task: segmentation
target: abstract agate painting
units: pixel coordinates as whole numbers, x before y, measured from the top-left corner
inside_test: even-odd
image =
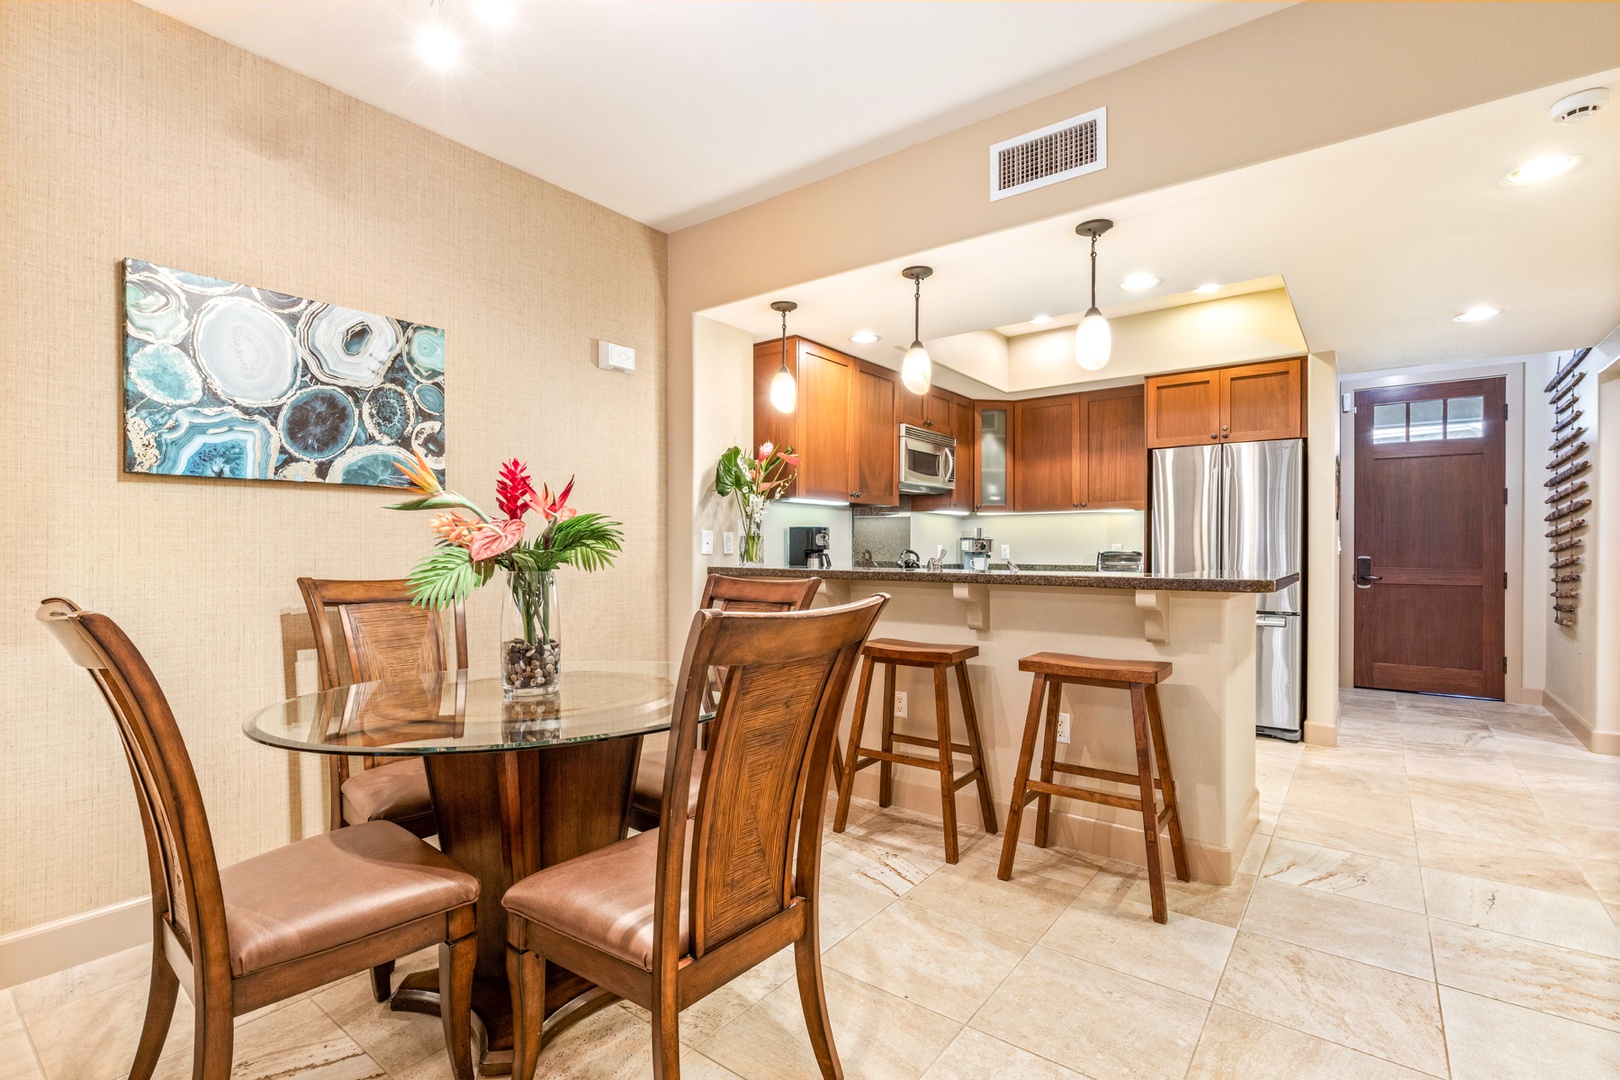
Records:
[[[444,332],[440,329],[127,259],[124,263],[125,312],[124,393],[125,472],[393,487],[408,483],[395,467],[418,450],[443,481],[445,447]]]

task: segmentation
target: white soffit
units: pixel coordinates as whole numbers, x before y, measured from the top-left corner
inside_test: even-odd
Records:
[[[658,229],[672,231],[806,184],[1290,6],[1288,2],[985,2],[832,3],[801,0],[512,0],[513,22],[499,31],[482,25],[467,0],[139,0],[158,11]],[[443,73],[425,66],[415,47],[416,35],[432,18],[446,21],[460,38],[462,62]]]
[[[794,299],[793,331],[892,367],[892,342],[911,340],[911,286],[898,271],[920,261],[936,269],[923,288],[922,328],[926,340],[994,327],[1014,334],[1036,313],[1071,317],[1087,305],[1087,244],[1072,231],[1086,217],[1109,217],[1116,226],[1099,241],[1098,302],[1109,316],[1207,299],[1189,292],[1201,283],[1254,283],[1281,276],[1312,351],[1335,351],[1342,372],[1556,351],[1598,341],[1620,318],[1620,107],[1570,126],[1549,122],[1547,107],[1562,95],[1596,84],[1616,88],[1620,72],[1609,71],[1233,172],[1077,210],[1059,218],[922,252],[709,310],[706,316],[744,328],[760,340],[777,332],[769,300]],[[1543,183],[1511,188],[1501,178],[1522,162],[1549,153],[1578,153],[1584,160],[1574,171]],[[1165,281],[1146,295],[1123,292],[1118,283],[1137,269],[1152,271]],[[1485,322],[1455,323],[1452,316],[1479,302],[1501,309],[1501,315]],[[856,329],[871,329],[884,337],[878,345],[854,346],[847,338]]]

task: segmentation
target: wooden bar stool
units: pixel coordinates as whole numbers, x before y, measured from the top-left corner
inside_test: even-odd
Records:
[[[888,639],[873,639],[863,649],[864,658],[847,759],[839,785],[839,797],[833,829],[841,833],[846,825],[856,771],[874,763],[880,763],[879,806],[891,804],[893,764],[910,765],[937,771],[940,777],[946,861],[955,865],[959,859],[955,803],[955,791],[975,780],[986,832],[995,834],[997,827],[988,788],[975,707],[964,662],[978,655],[978,646],[939,645]],[[932,668],[938,737],[931,739],[895,733],[894,728],[896,667]],[[874,669],[878,663],[885,667],[881,750],[866,750],[860,745]],[[966,730],[967,744],[952,742],[946,671],[954,667]],[[895,752],[895,743],[933,748],[937,759]],[[959,777],[954,775],[953,754],[968,755],[972,769]]]
[[[1035,844],[1047,847],[1052,796],[1071,798],[1137,811],[1142,815],[1153,919],[1161,924],[1167,922],[1167,904],[1159,848],[1159,830],[1167,826],[1177,878],[1187,882],[1189,876],[1170,762],[1165,741],[1156,685],[1170,675],[1173,666],[1169,662],[1126,661],[1044,652],[1021,658],[1018,668],[1034,676],[998,876],[1003,881],[1011,878],[1024,806],[1038,799]],[[1062,686],[1071,684],[1127,690],[1131,699],[1137,767],[1135,775],[1056,761],[1056,733]],[[1055,772],[1137,786],[1140,796],[1132,797],[1054,783]],[[1038,780],[1030,777],[1036,739],[1042,725],[1042,698],[1046,698],[1044,743]],[[1159,810],[1153,791],[1158,786],[1165,806]],[[1157,761],[1159,778],[1153,777],[1154,757]]]

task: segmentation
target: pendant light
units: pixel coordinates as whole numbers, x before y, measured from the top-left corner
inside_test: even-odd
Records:
[[[796,382],[787,365],[787,314],[797,309],[796,303],[789,301],[776,301],[769,306],[782,315],[781,364],[770,385],[769,394],[772,405],[781,413],[791,413],[796,409],[797,391]]]
[[[914,340],[904,355],[901,368],[901,380],[906,389],[916,395],[927,394],[931,385],[931,358],[920,340],[920,283],[934,272],[929,266],[911,266],[902,271],[903,276],[915,282],[914,306]]]
[[[1106,219],[1091,219],[1076,226],[1076,234],[1089,238],[1091,243],[1090,258],[1091,287],[1090,306],[1076,330],[1075,339],[1076,362],[1084,369],[1093,371],[1102,369],[1108,362],[1111,352],[1111,329],[1096,304],[1097,248],[1097,238],[1113,227],[1113,221]]]

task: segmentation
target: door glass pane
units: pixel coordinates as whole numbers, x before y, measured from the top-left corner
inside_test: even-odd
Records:
[[[1373,440],[1375,444],[1381,443],[1402,442],[1406,440],[1406,403],[1376,404],[1373,411]]]
[[[1409,440],[1414,442],[1438,440],[1444,437],[1442,424],[1444,409],[1444,400],[1434,400],[1413,402],[1409,404],[1410,421]]]
[[[981,412],[982,434],[980,446],[980,505],[1002,507],[1008,505],[1007,492],[1007,409],[986,409]]]
[[[1451,439],[1483,438],[1483,396],[1478,396],[1447,398],[1446,407],[1446,438]]]

